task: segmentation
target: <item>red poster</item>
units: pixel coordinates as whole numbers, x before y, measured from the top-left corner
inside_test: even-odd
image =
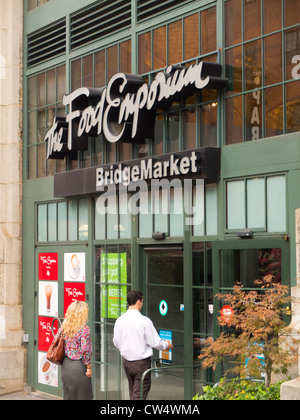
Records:
[[[72,302],[77,300],[80,301],[85,301],[85,283],[73,282],[65,282],[64,285],[64,314],[65,314],[68,307]]]
[[[52,280],[57,281],[58,279],[58,253],[39,253],[39,280]]]
[[[39,317],[38,320],[38,350],[41,351],[47,352],[50,345],[53,339],[53,336],[51,330],[51,326],[53,319],[54,318],[46,317]],[[58,330],[58,321],[56,320],[54,321],[53,330],[53,331],[55,335]]]

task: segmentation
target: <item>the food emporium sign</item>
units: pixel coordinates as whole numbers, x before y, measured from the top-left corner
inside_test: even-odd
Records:
[[[168,110],[171,106],[173,101],[177,101],[187,98],[195,92],[205,88],[221,89],[226,85],[227,79],[221,77],[222,69],[221,64],[202,62],[188,67],[176,66],[169,66],[165,72],[159,72],[149,86],[145,81],[142,76],[122,73],[115,74],[109,81],[107,87],[98,89],[82,87],[69,94],[63,95],[63,104],[67,109],[66,117],[55,117],[52,126],[46,134],[44,140],[48,143],[47,152],[47,158],[61,159],[68,155],[76,159],[77,150],[86,150],[89,136],[96,137],[103,134],[107,141],[114,143],[120,140],[125,141],[132,141],[144,138],[152,138],[157,109]]]

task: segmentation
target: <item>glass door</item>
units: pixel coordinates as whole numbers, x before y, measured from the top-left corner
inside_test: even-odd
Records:
[[[154,247],[144,248],[144,273],[145,277],[144,288],[144,295],[145,315],[149,317],[152,321],[161,338],[171,341],[174,346],[174,351],[160,351],[154,350],[154,354],[152,359],[153,365],[157,365],[167,368],[152,374],[152,386],[148,399],[167,400],[184,399],[184,369],[175,367],[184,365],[184,288],[183,251],[181,246],[171,246],[169,247]]]
[[[213,266],[214,292],[229,293],[233,290],[233,286],[237,283],[241,283],[245,291],[250,291],[259,287],[255,284],[255,280],[260,279],[268,275],[272,276],[273,282],[291,286],[289,270],[289,241],[285,238],[276,238],[272,239],[248,239],[221,241],[213,243]],[[222,377],[229,366],[225,362],[222,370],[217,368],[215,380],[216,381]],[[215,302],[214,315],[219,316],[221,308],[221,302],[216,300]],[[220,329],[217,325],[216,330],[218,336]],[[285,322],[289,323],[288,318]]]

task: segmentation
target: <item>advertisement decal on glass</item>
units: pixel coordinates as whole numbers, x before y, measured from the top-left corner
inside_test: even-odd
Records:
[[[122,284],[127,284],[127,262],[126,253],[101,253],[101,282],[107,283],[102,285],[101,294],[101,316],[104,317],[116,319],[127,310],[127,286]]]

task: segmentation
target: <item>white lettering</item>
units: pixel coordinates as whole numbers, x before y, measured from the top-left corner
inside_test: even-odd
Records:
[[[204,62],[186,67],[168,67],[165,73],[159,72],[149,86],[143,82],[142,76],[117,73],[110,79],[106,88],[102,89],[91,89],[82,87],[67,95],[63,95],[63,104],[68,110],[65,120],[67,124],[67,147],[64,153],[72,150],[73,142],[84,135],[99,136],[102,132],[108,142],[115,143],[124,137],[128,140],[135,138],[143,128],[140,110],[145,116],[145,111],[155,111],[156,107],[163,106],[164,101],[172,102],[174,97],[181,93],[185,95],[184,89],[188,87],[199,90],[207,86],[211,79],[210,75],[202,78]],[[56,135],[57,125],[53,124],[44,139],[53,143],[49,149],[48,159],[54,150],[53,145],[57,139]],[[227,79],[220,79],[217,88],[221,87],[227,83]],[[172,172],[177,173],[178,169],[175,162],[172,163]],[[74,123],[76,119],[77,132],[73,134]],[[151,112],[149,118],[155,118],[155,112]],[[184,172],[186,170],[185,163],[182,163]],[[210,63],[210,66],[221,66]]]
[[[295,79],[299,79],[300,77],[300,73],[297,72],[300,70],[300,63],[293,67],[293,68],[291,72],[292,78]],[[300,55],[296,55],[292,57],[292,64],[295,64],[299,62],[300,60]]]

